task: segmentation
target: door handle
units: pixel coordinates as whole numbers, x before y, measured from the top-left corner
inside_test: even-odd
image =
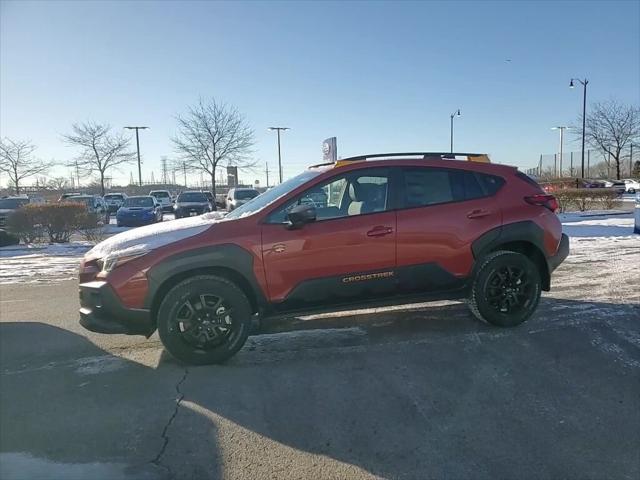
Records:
[[[467,218],[472,219],[476,219],[485,217],[491,215],[492,213],[491,211],[482,209],[477,209],[471,211],[467,213]]]
[[[372,237],[378,237],[387,235],[393,233],[393,229],[391,227],[381,226],[377,226],[367,232],[367,236]]]

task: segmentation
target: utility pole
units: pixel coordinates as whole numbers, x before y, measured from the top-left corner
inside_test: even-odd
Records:
[[[569,128],[571,127],[563,126],[557,126],[552,128],[552,130],[559,130],[560,132],[560,138],[559,155],[560,153],[559,160],[559,177],[562,178],[562,174],[563,154],[563,148],[564,130]]]
[[[288,127],[269,127],[269,130],[273,131],[277,131],[278,158],[279,176],[279,183],[282,183],[283,179],[282,169],[281,156],[281,148],[280,133],[281,131],[285,131],[291,129]]]
[[[182,163],[183,170],[184,184],[185,188],[187,188],[187,184],[186,169],[186,163],[184,160]]]
[[[78,189],[80,186],[80,180],[79,169],[78,162],[76,159],[75,163],[76,173],[77,183]]]
[[[164,155],[162,158],[161,156],[162,174],[162,181],[165,186],[168,182],[167,158]]]
[[[582,159],[581,164],[581,177],[584,178],[585,148],[586,124],[586,100],[587,86],[589,82],[586,78],[584,80],[576,79],[579,83],[583,85],[583,102],[582,125],[582,144],[581,155]],[[571,78],[569,88],[574,88],[574,78]]]
[[[140,187],[142,185],[141,164],[140,156],[139,137],[139,130],[142,129],[147,129],[150,127],[142,126],[128,126],[123,128],[133,130],[137,131],[136,132],[137,159],[138,165],[139,183]]]
[[[629,178],[632,178],[633,166],[633,143],[631,143],[630,146],[630,151],[629,170]]]
[[[268,162],[265,162],[265,166],[266,182],[266,186],[268,189],[269,185],[269,171]]]
[[[457,111],[451,114],[450,117],[450,153],[454,153],[454,117],[460,117],[461,113],[460,109],[457,109]]]

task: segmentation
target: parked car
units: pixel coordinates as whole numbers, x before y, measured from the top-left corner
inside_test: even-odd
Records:
[[[121,207],[116,211],[116,221],[118,227],[127,226],[134,226],[145,225],[163,221],[163,210],[157,199],[151,196],[132,196],[126,198],[123,202]]]
[[[25,195],[19,196],[12,196],[0,198],[0,227],[4,227],[6,225],[6,221],[8,217],[12,212],[25,205],[31,203],[43,203],[44,200],[36,198],[32,198]]]
[[[633,194],[637,192],[640,192],[640,180],[634,179],[624,179],[623,181],[625,185],[625,192],[628,193]]]
[[[184,217],[200,215],[204,213],[212,211],[212,208],[208,198],[202,191],[185,191],[178,195],[174,208],[175,219]]]
[[[215,198],[212,192],[207,190],[201,192],[207,197],[211,208],[210,209],[211,211],[215,211],[217,210],[217,206]]]
[[[68,192],[61,194],[61,195],[58,200],[58,202],[61,202],[65,200],[70,197],[74,197],[81,196],[82,194],[78,192]]]
[[[250,188],[231,188],[227,194],[226,203],[226,207],[228,211],[231,211],[256,197],[260,194],[256,189]]]
[[[602,183],[605,188],[610,188],[614,190],[620,194],[624,194],[626,186],[624,181],[620,180],[604,180]]]
[[[483,321],[502,327],[516,326],[531,317],[538,304],[542,290],[550,290],[552,272],[569,254],[569,241],[555,212],[559,205],[554,197],[543,192],[536,182],[509,166],[458,160],[443,160],[432,153],[375,155],[343,159],[335,164],[316,166],[288,180],[222,217],[204,216],[158,228],[148,227],[133,238],[120,234],[103,241],[86,254],[80,265],[80,324],[94,332],[151,335],[157,328],[165,348],[179,360],[196,364],[219,363],[229,358],[241,348],[250,332],[254,314],[262,320],[276,316],[371,307],[439,299],[467,299],[472,312]],[[306,201],[321,191],[329,201],[319,208]]]
[[[158,202],[161,206],[163,212],[172,212],[173,208],[172,196],[168,190],[152,190],[148,195],[155,197]]]
[[[107,206],[109,212],[112,213],[116,212],[122,205],[127,196],[125,193],[108,193],[110,194],[105,194],[103,198]]]
[[[94,213],[100,218],[108,214],[107,206],[102,197],[95,195],[80,195],[76,196],[69,196],[62,201],[69,202],[80,203],[84,204],[87,208],[89,212]]]

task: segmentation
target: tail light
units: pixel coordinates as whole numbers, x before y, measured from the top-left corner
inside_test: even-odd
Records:
[[[523,199],[531,205],[542,206],[548,209],[553,212],[556,212],[559,208],[559,204],[557,200],[553,195],[543,194],[536,194],[538,195],[528,196]]]

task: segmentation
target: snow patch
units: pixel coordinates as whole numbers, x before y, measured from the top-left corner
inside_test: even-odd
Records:
[[[222,220],[224,216],[219,212],[211,212],[203,215],[154,224],[136,228],[117,234],[99,243],[86,254],[87,258],[103,258],[109,255],[130,254],[152,250],[202,233],[212,225]]]

